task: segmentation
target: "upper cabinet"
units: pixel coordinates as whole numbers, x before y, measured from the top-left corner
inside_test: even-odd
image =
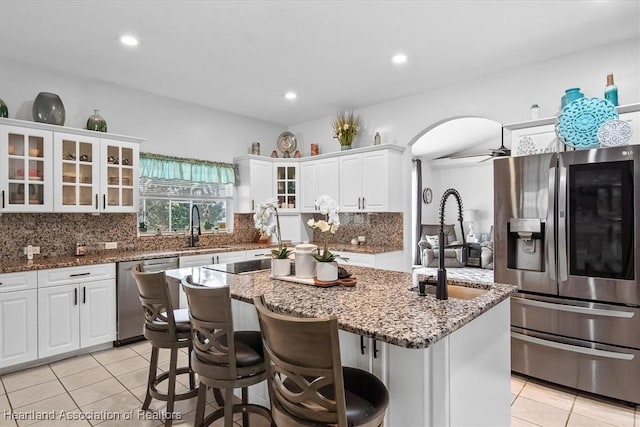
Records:
[[[401,164],[401,153],[396,150],[386,150],[372,151],[356,154],[347,155],[340,157],[340,205],[342,212],[402,211],[399,188],[401,184],[401,174],[399,173]]]
[[[138,212],[139,145],[142,139],[36,123],[0,118],[0,184],[3,199],[0,211],[7,212]]]
[[[253,212],[258,204],[273,197],[273,165],[271,161],[252,158],[244,158],[237,161],[239,173],[239,179],[236,183],[235,193],[236,211],[239,213],[246,213]]]
[[[316,212],[315,201],[321,195],[325,194],[338,201],[341,212],[387,212],[403,211],[402,203],[398,189],[401,184],[400,170],[403,148],[393,143],[351,150],[347,155],[343,152],[332,153],[298,159],[273,159],[249,155],[234,159],[239,171],[239,179],[236,185],[236,210],[241,213],[254,211],[257,204],[271,197],[278,199],[278,208],[285,213]]]
[[[277,200],[279,210],[297,212],[299,209],[299,198],[298,194],[299,190],[298,169],[298,163],[285,163],[283,164],[275,164],[273,165],[275,177],[275,197]]]
[[[315,201],[321,195],[325,194],[336,200],[339,200],[340,192],[339,157],[332,157],[317,160],[301,162],[300,167],[301,186],[300,191],[300,208],[302,212],[312,212],[316,211]]]
[[[0,124],[0,187],[1,193],[0,212],[50,212],[53,206],[52,183],[53,174],[52,169],[52,133],[48,131]]]

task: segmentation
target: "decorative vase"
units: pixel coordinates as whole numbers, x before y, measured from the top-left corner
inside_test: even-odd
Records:
[[[614,82],[614,78],[613,74],[607,74],[607,84],[605,88],[604,94],[604,98],[609,101],[615,106],[618,106],[618,89]]]
[[[0,100],[0,117],[7,118],[8,118],[8,108],[5,102],[1,99]]]
[[[352,145],[350,144],[348,145],[341,145],[341,151],[350,150],[352,147]]]
[[[289,276],[291,273],[291,262],[288,258],[282,259],[273,258],[271,261],[271,268],[273,277]]]
[[[58,95],[46,92],[40,92],[36,97],[33,104],[32,113],[34,121],[39,122],[64,126],[65,118],[65,110],[62,102]]]
[[[565,94],[561,99],[561,109],[571,102],[584,97],[584,94],[580,93],[580,88],[575,87],[577,88],[570,88],[565,90]]]
[[[99,114],[99,110],[94,110],[94,115],[90,116],[87,121],[86,129],[96,131],[103,132],[107,132],[107,124],[104,118]]]
[[[317,251],[317,246],[313,244],[300,244],[295,246],[295,276],[301,278],[312,278],[316,276],[316,261],[312,254]]]
[[[338,265],[336,261],[330,262],[323,262],[317,261],[316,264],[317,279],[320,281],[330,282],[338,279]]]

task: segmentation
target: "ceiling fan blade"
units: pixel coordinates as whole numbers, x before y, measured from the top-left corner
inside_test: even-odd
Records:
[[[445,157],[442,158],[454,159],[458,159],[469,158],[491,156],[491,154],[489,153],[477,153],[477,154],[457,155],[456,157],[456,155]]]

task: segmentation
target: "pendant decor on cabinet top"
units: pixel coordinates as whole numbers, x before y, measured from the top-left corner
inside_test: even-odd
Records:
[[[107,132],[107,124],[104,118],[99,114],[99,110],[94,110],[94,114],[89,117],[87,121],[86,128],[90,130],[101,132]]]
[[[32,109],[33,121],[63,126],[65,121],[65,109],[60,97],[56,94],[45,92],[40,92],[35,98]]]

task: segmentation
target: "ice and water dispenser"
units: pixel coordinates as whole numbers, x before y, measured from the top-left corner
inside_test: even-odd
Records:
[[[507,265],[510,269],[534,271],[544,271],[544,228],[545,224],[538,218],[511,218],[508,223],[507,261]]]

